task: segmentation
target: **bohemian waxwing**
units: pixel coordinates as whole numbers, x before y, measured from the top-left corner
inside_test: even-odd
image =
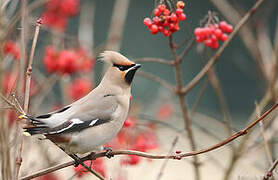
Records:
[[[29,135],[42,134],[48,139],[57,144],[69,154],[81,154],[102,149],[102,145],[110,141],[119,132],[123,125],[128,113],[131,93],[131,88],[130,86],[136,71],[141,65],[131,61],[119,53],[112,51],[105,51],[100,56],[100,60],[102,60],[109,64],[109,66],[100,84],[87,95],[71,104],[57,111],[42,115],[37,116],[23,115],[20,117],[30,120],[32,126],[25,127],[24,135]]]

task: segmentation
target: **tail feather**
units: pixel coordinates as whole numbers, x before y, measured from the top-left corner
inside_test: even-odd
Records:
[[[29,115],[25,115],[26,119],[28,119],[30,121],[31,125],[32,126],[28,126],[24,127],[23,126],[24,132],[23,134],[29,136],[27,135],[32,135],[30,136],[37,134],[43,134],[47,128],[49,128],[46,124],[40,121],[34,117]]]

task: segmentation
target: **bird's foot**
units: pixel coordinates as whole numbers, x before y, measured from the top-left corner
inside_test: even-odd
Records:
[[[115,155],[112,155],[111,152],[113,151],[111,147],[104,147],[104,150],[107,152],[105,154],[108,159],[109,157],[109,159]]]

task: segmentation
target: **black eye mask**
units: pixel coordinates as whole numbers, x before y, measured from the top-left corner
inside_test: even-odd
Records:
[[[134,66],[135,66],[135,64],[127,65],[113,64],[113,66],[118,68],[120,71],[124,71]]]

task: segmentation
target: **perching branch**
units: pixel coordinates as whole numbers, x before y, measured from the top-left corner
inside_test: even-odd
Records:
[[[252,128],[266,117],[274,110],[278,107],[278,103],[274,104],[269,110],[264,113],[258,118],[254,121],[250,123],[247,127],[241,130],[224,140],[220,142],[219,143],[209,147],[208,148],[181,154],[163,155],[155,155],[139,151],[125,150],[112,151],[108,154],[112,156],[121,155],[134,155],[151,159],[173,159],[180,160],[180,159],[206,153],[217,149],[231,142],[241,136],[246,135],[251,128]],[[64,163],[39,171],[27,176],[20,178],[20,180],[27,180],[47,174],[58,170],[72,165],[76,162],[74,161],[71,161]],[[82,159],[83,161],[88,160],[94,160],[98,158],[104,157],[108,156],[106,151],[104,152],[96,153],[95,155],[91,156],[91,158]]]
[[[239,31],[241,27],[245,24],[260,6],[264,0],[258,0],[254,5],[239,22],[235,27],[234,31],[230,34],[228,39],[223,44],[214,55],[203,68],[184,88],[183,86],[182,92],[183,94],[187,94],[191,89],[197,85],[200,80],[204,77],[212,66],[216,63],[220,56],[231,41],[234,37]]]

